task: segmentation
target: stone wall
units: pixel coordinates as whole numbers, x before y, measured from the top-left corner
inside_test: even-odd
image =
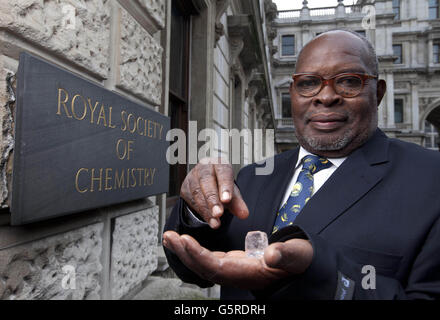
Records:
[[[156,247],[157,243],[158,223],[158,208],[154,207],[150,210],[144,210],[135,214],[120,217],[116,219],[113,234],[113,242],[111,254],[111,267],[112,297],[117,298],[121,298],[134,288],[145,280],[145,275],[151,274],[157,267]]]
[[[27,51],[109,89],[119,93],[145,107],[158,110],[162,103],[164,47],[159,40],[166,25],[166,0],[136,0],[132,1],[102,0],[0,0],[0,133],[0,201],[2,209],[0,213],[0,299],[119,299],[132,296],[140,290],[158,264],[158,231],[159,210],[155,197],[86,212],[19,227],[10,227],[9,197],[11,191],[10,180],[12,172],[14,115],[15,101],[16,74],[20,51]]]
[[[156,105],[160,105],[161,101],[162,89],[161,83],[162,77],[162,63],[161,58],[163,49],[158,42],[137,22],[134,19],[130,14],[124,10],[122,11],[121,26],[120,64],[119,81],[118,85],[122,88],[126,89]]]
[[[20,245],[0,251],[0,299],[98,299],[101,293],[100,276],[103,268],[100,259],[102,251],[102,239],[103,223],[98,223],[68,232],[58,236],[52,236]],[[63,278],[68,274],[63,272],[65,266],[75,269],[75,289],[62,289]]]

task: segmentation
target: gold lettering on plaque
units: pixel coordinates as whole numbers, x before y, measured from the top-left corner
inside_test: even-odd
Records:
[[[103,168],[100,168],[99,171],[99,177],[95,177],[95,170],[93,167],[91,170],[91,183],[90,192],[94,192],[94,182],[97,181],[99,182],[99,187],[98,191],[101,191],[102,189]]]
[[[140,131],[139,130],[140,128],[139,121],[142,121],[143,119],[142,117],[138,117],[136,123],[137,129],[137,133],[142,136],[144,134]]]
[[[111,184],[109,187],[108,182],[112,180],[112,176],[109,176],[109,172],[111,173],[113,169],[111,168],[106,168],[105,171],[105,188],[103,189],[107,190],[105,191],[112,190]]]
[[[82,168],[78,170],[76,174],[75,182],[75,186],[76,190],[80,193],[84,193],[88,191],[88,189],[87,188],[83,189],[80,189],[78,182],[80,173],[83,171],[88,172],[88,169],[86,168]]]
[[[113,125],[112,122],[112,107],[109,107],[109,123],[108,127],[111,128],[116,128],[116,125]]]
[[[107,168],[81,168],[76,172],[75,181],[75,188],[77,192],[81,194],[98,191],[99,192],[111,191],[120,189],[146,187],[153,185],[156,171],[156,168],[127,168],[123,169]],[[86,185],[80,185],[80,179],[82,182],[87,181]]]
[[[123,123],[123,126],[121,126],[121,131],[126,131],[127,129],[127,125],[125,115],[128,114],[124,111],[122,111],[121,114],[121,119]]]
[[[98,120],[97,121],[97,125],[99,125],[101,120],[102,119],[103,119],[104,125],[106,128],[107,126],[105,114],[105,111],[104,104],[102,104],[101,107],[99,114]]]
[[[133,114],[130,113],[128,116],[127,121],[128,126],[128,130],[132,133],[134,133],[136,130],[136,122],[135,122]],[[130,129],[130,119],[133,119],[133,129]]]
[[[95,101],[97,102],[95,104],[93,108],[92,105],[91,100],[89,97],[88,100],[89,108],[91,112],[90,123],[94,124],[94,114],[97,107],[99,103],[99,101]]]
[[[123,170],[121,170],[120,175],[118,170],[116,170],[115,173],[115,179],[114,189],[123,189],[125,188],[124,183],[125,171]]]
[[[58,108],[57,115],[61,115],[61,105],[63,105],[64,110],[68,118],[72,118],[72,115],[70,115],[67,107],[66,104],[68,102],[69,96],[67,91],[61,88],[59,88],[58,91]],[[61,101],[61,95],[62,91],[64,94],[64,99],[65,100]]]
[[[131,171],[131,176],[133,180],[133,181],[130,185],[130,187],[136,187],[137,182],[136,181],[135,173],[136,169],[134,168],[133,168],[129,171]]]
[[[87,113],[87,105],[86,101],[81,95],[77,94],[72,98],[71,105],[71,107],[72,113],[75,119],[79,120],[83,120],[86,117]],[[78,97],[79,97],[83,100],[83,104],[84,108],[83,109],[83,113],[81,117],[78,116],[75,111],[75,102]]]

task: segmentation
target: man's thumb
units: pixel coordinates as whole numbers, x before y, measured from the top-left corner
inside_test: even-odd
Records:
[[[265,263],[270,267],[284,270],[290,273],[297,274],[303,273],[308,268],[312,261],[313,255],[313,249],[311,245],[307,240],[299,239],[292,239],[282,243],[280,242],[271,244],[265,251],[264,255]]]
[[[282,243],[275,243],[266,248],[266,249],[264,253],[264,259],[267,266],[273,268],[281,268],[281,265],[283,258],[280,248],[282,245]]]

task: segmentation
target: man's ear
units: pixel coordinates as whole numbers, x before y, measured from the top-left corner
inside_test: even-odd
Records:
[[[386,90],[386,84],[385,80],[381,79],[377,81],[377,107],[379,106],[381,102],[383,97],[384,97]]]

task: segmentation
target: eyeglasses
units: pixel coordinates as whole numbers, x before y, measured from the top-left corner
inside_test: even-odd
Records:
[[[292,78],[294,79],[293,85],[295,89],[301,96],[308,97],[313,97],[319,93],[325,85],[331,85],[334,91],[338,94],[344,97],[350,98],[358,96],[362,91],[366,82],[370,79],[376,79],[379,77],[367,74],[345,73],[339,74],[333,77],[326,79],[319,75],[304,73],[300,73],[298,74],[293,74]]]

